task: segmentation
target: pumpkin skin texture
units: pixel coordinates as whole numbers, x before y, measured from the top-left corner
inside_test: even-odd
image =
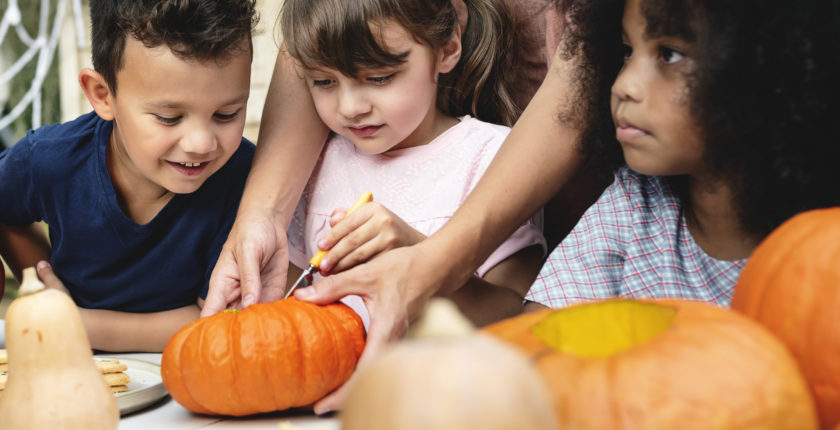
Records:
[[[349,378],[364,347],[364,330],[361,319],[348,307],[340,303],[322,306],[299,301],[293,298],[253,305],[240,312],[225,311],[193,322],[184,327],[169,340],[162,356],[162,377],[165,387],[176,401],[189,410],[200,414],[242,416],[310,405],[341,385]]]
[[[786,344],[797,360],[814,396],[823,429],[830,429],[840,424],[840,320],[837,315],[840,308],[840,208],[807,211],[793,217],[781,225],[759,244],[747,262],[736,285],[731,306],[764,326]]]
[[[588,429],[817,429],[816,412],[805,382],[790,354],[781,343],[757,324],[735,312],[704,303],[674,300],[648,301],[610,300],[521,315],[486,327],[485,331],[517,346],[535,363],[554,397],[554,406],[559,428]],[[612,350],[603,345],[621,345]]]

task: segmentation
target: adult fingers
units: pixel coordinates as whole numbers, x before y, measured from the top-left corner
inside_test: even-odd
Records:
[[[362,266],[358,266],[348,271],[326,277],[310,287],[300,288],[296,289],[294,294],[297,299],[322,305],[332,303],[347,295],[356,294],[363,296],[369,295],[369,292],[363,289],[360,282],[353,281],[359,276],[356,272],[362,272],[364,268]]]
[[[261,282],[260,267],[260,257],[255,249],[244,245],[241,249],[237,259],[240,277],[241,299],[243,308],[247,307],[258,302],[262,286]]]
[[[231,276],[230,273],[236,273],[238,269],[234,260],[228,247],[223,247],[219,257],[210,277],[208,293],[201,311],[200,316],[203,317],[209,316],[226,309],[229,303],[236,298],[230,296],[238,296],[238,280]]]

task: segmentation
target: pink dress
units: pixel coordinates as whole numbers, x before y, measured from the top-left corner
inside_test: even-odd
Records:
[[[367,154],[357,150],[351,142],[340,136],[333,136],[324,149],[298,205],[288,233],[290,261],[298,267],[306,268],[309,259],[317,250],[316,242],[329,230],[330,214],[337,208],[348,208],[364,190],[371,190],[374,199],[400,217],[415,229],[428,236],[438,230],[454,213],[477,183],[509,132],[509,128],[484,122],[465,116],[455,125],[426,145],[392,151],[381,154]],[[522,249],[536,245],[545,250],[546,245],[542,233],[542,213],[539,212],[521,226],[478,268],[476,275],[482,276],[494,266]],[[366,321],[367,313],[356,305],[362,302],[351,296],[348,301]]]

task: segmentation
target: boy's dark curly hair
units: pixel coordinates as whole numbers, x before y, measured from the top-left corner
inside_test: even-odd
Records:
[[[765,235],[794,214],[809,209],[840,205],[840,176],[834,173],[840,158],[840,126],[832,122],[840,117],[840,2],[834,0],[642,0],[642,8],[648,23],[647,33],[654,36],[671,35],[695,42],[697,70],[687,76],[690,95],[690,112],[704,131],[705,161],[722,179],[732,184],[742,227],[746,232]],[[582,54],[575,109],[561,119],[583,125],[585,131],[581,145],[588,160],[609,171],[624,163],[610,115],[610,88],[622,65],[620,26],[624,2],[620,0],[555,0],[559,9],[567,15],[569,22],[563,48],[566,55]],[[671,178],[679,195],[681,178]]]
[[[95,70],[103,76],[112,91],[117,89],[116,75],[122,66],[126,37],[133,37],[148,47],[166,45],[179,57],[204,61],[214,59],[223,60],[251,48],[251,35],[258,18],[255,8],[255,0],[90,0],[92,31],[92,61]]]

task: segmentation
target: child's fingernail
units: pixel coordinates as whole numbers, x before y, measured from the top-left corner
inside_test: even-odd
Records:
[[[314,292],[315,291],[311,288],[297,288],[295,292],[295,296],[299,298],[308,298],[313,296]]]
[[[328,247],[328,243],[326,240],[322,239],[317,242],[318,249],[325,249]]]
[[[37,269],[46,269],[50,267],[49,263],[45,261],[39,261],[37,264]]]

